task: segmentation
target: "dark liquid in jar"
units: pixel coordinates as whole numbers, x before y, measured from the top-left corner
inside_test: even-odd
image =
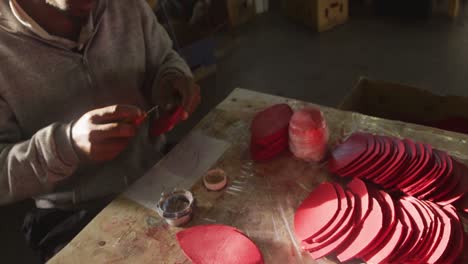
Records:
[[[187,198],[182,195],[177,195],[175,196],[169,197],[163,204],[163,209],[165,213],[169,213],[169,214],[173,213],[177,213],[185,210],[189,207],[190,203],[187,199]]]

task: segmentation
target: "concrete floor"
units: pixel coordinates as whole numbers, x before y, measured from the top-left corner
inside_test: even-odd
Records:
[[[348,23],[328,32],[318,34],[313,32],[306,27],[292,22],[275,11],[258,17],[253,23],[240,29],[238,35],[238,47],[222,60],[219,65],[217,89],[228,90],[239,86],[244,88],[296,98],[329,106],[336,106],[351,89],[359,76],[367,76],[371,78],[409,84],[429,90],[435,93],[446,94],[468,95],[466,70],[468,69],[468,29],[465,16],[455,22],[448,19],[438,18],[427,20],[406,20],[368,16],[362,17],[352,17]]]
[[[274,10],[266,14],[257,17],[249,23],[219,38],[222,56],[219,60],[217,73],[201,82],[203,94],[203,102],[200,108],[190,121],[180,126],[172,135],[173,140],[178,140],[207,113],[236,87],[240,87],[309,101],[328,106],[336,106],[352,88],[355,81],[361,76],[367,76],[371,78],[404,83],[423,88],[436,93],[468,96],[468,91],[465,87],[468,82],[468,32],[467,17],[463,16],[454,21],[441,17],[436,17],[426,20],[414,20],[366,16],[352,16],[348,23],[333,30],[319,34],[302,25],[292,22]],[[1,263],[36,263],[32,254],[24,245],[20,232],[21,220],[27,205],[0,207],[0,216],[2,220],[0,226],[0,249]]]
[[[338,105],[351,90],[359,77],[364,76],[374,79],[406,84],[424,89],[436,94],[468,96],[466,85],[468,81],[468,13],[464,7],[459,18],[454,20],[442,15],[435,15],[428,19],[416,19],[374,16],[372,11],[362,7],[352,8],[350,20],[345,24],[327,32],[317,33],[305,26],[294,22],[283,16],[279,8],[275,6],[270,12],[258,16],[252,21],[228,33],[218,37],[219,46],[222,54],[218,60],[218,70],[215,75],[202,81],[203,102],[199,110],[191,120],[174,131],[173,139],[178,140],[205,115],[231,92],[234,88],[239,87],[267,93],[299,99],[333,107]]]

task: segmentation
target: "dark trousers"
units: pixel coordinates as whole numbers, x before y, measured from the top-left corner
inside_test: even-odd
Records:
[[[23,225],[23,232],[29,246],[39,254],[42,261],[45,262],[51,258],[70,242],[104,207],[105,206],[98,206],[97,208],[82,210],[41,209],[36,208],[27,213]]]

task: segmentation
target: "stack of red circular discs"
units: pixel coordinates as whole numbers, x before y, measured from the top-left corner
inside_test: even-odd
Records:
[[[309,161],[317,162],[323,160],[326,153],[329,134],[327,125],[322,113],[319,109],[308,107],[294,113],[290,121],[289,128],[289,145],[291,152],[297,157]]]
[[[297,210],[294,217],[294,228],[296,236],[301,242],[302,249],[310,254],[312,258],[319,259],[325,256],[334,255],[341,262],[347,262],[353,259],[360,259],[368,263],[441,263],[445,264],[460,263],[467,263],[464,259],[466,240],[462,222],[455,209],[452,205],[442,206],[432,202],[419,200],[410,196],[401,197],[394,199],[388,194],[356,178],[345,187],[335,183],[324,183],[318,186],[302,203]]]
[[[289,105],[285,104],[276,104],[258,113],[254,118],[251,125],[251,155],[253,160],[260,161],[267,161],[277,156],[288,148],[288,130],[289,122],[293,113],[293,111]]]

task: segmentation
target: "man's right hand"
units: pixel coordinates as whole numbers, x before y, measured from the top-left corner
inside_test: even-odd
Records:
[[[75,149],[82,158],[92,161],[98,162],[112,160],[126,148],[130,141],[136,134],[138,125],[133,122],[145,113],[135,106],[123,105],[115,105],[90,111],[81,117],[72,127],[72,139]]]

